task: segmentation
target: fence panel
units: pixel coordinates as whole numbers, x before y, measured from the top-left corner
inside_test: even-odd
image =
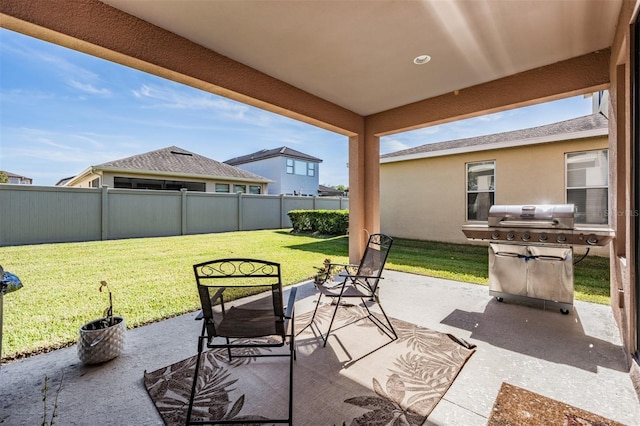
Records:
[[[0,185],[0,246],[58,242],[62,241],[73,242],[99,240],[101,236],[101,193],[99,189],[80,188],[74,192],[54,187],[36,187],[20,185]]]
[[[175,191],[109,189],[108,210],[108,239],[151,237],[181,235],[181,213],[182,193]]]
[[[187,223],[187,234],[196,234],[235,231],[239,229],[239,214],[238,197],[234,194],[221,194],[199,193],[187,193],[187,205],[186,209]]]
[[[341,198],[333,197],[316,197],[315,208],[317,210],[335,210],[348,209],[348,204],[346,207],[342,207]]]
[[[244,194],[241,196],[242,202],[242,230],[269,229],[276,229],[281,228],[280,221],[280,196],[256,195],[250,195]]]
[[[0,184],[0,246],[48,243],[90,241],[112,239],[150,237],[235,231],[244,230],[291,228],[291,223],[287,214],[289,210],[306,209],[348,209],[348,200],[336,198],[231,194],[101,188],[77,188]]]

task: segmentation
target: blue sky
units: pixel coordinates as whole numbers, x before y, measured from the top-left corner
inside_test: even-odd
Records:
[[[53,185],[61,179],[76,175],[90,166],[174,145],[219,161],[265,149],[286,146],[324,160],[320,167],[320,183],[331,186],[342,184],[348,186],[348,143],[346,137],[309,125],[110,62],[0,28],[0,169],[32,178],[35,185]],[[591,99],[580,96],[546,104],[533,106],[384,137],[381,141],[381,154],[424,144],[520,129],[561,121],[591,113]]]

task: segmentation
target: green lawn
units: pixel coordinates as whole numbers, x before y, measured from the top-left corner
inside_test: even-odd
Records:
[[[100,280],[107,280],[114,297],[114,314],[124,316],[129,328],[199,309],[191,265],[221,257],[250,257],[275,261],[282,264],[283,282],[287,285],[307,280],[326,257],[336,262],[346,262],[348,258],[348,238],[290,234],[287,229],[169,237],[7,247],[0,248],[0,262],[6,270],[18,275],[25,287],[4,297],[3,357],[9,359],[69,345],[76,341],[79,327],[86,322],[101,317],[108,304],[108,296],[98,291]],[[487,247],[395,239],[387,265],[389,269],[481,284],[487,284]],[[609,274],[608,259],[590,256],[575,267],[576,299],[609,304]]]

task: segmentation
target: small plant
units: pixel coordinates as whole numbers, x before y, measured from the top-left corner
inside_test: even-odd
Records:
[[[123,317],[113,315],[113,311],[112,294],[106,281],[100,281],[99,292],[105,291],[109,293],[109,306],[104,312],[104,317],[92,321],[81,326],[79,330],[79,339],[77,349],[80,360],[87,364],[95,364],[108,361],[120,355],[124,347],[126,326]]]
[[[323,261],[323,267],[315,267],[318,271],[313,281],[318,284],[322,284],[328,281],[332,281],[334,276],[338,271],[338,266],[331,266],[331,260],[328,258]]]
[[[100,284],[99,291],[103,293],[103,289],[107,289],[104,291],[108,291],[109,297],[109,306],[104,312],[104,318],[99,321],[94,322],[86,329],[95,330],[105,328],[115,325],[115,320],[113,314],[112,294],[110,290],[106,281],[101,281]]]
[[[64,370],[61,376],[59,385],[55,392],[55,395],[53,403],[53,410],[49,419],[48,414],[47,399],[50,388],[49,384],[51,379],[45,375],[43,387],[41,392],[42,394],[43,407],[42,426],[52,426],[56,424],[57,413],[58,407],[58,400],[60,392],[61,392],[64,378]]]

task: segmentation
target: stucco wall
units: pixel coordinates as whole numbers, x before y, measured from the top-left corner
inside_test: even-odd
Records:
[[[638,188],[633,176],[633,163],[634,149],[632,111],[632,82],[633,68],[632,53],[633,39],[630,23],[637,19],[640,8],[640,0],[629,0],[623,2],[616,32],[611,48],[611,60],[609,66],[609,73],[611,81],[610,100],[610,161],[611,165],[610,177],[614,182],[615,190],[611,192],[611,201],[616,211],[615,219],[616,241],[612,251],[611,272],[611,306],[623,340],[626,354],[629,360],[631,377],[637,392],[640,398],[640,365],[636,357],[638,348],[638,308],[637,301],[640,288],[635,269],[638,261],[637,241],[635,239],[635,206],[633,196]]]
[[[607,136],[594,138],[469,153],[381,164],[380,201],[381,230],[395,237],[461,243],[469,243],[460,228],[466,223],[466,163],[492,160],[496,161],[495,180],[495,204],[524,204],[565,203],[565,153],[570,152],[609,148]],[[590,251],[602,255],[608,255],[608,248]]]

